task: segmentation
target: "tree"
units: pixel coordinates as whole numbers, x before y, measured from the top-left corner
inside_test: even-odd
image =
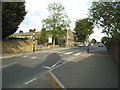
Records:
[[[102,37],[101,42],[104,44],[106,44],[110,39],[111,38],[104,36],[106,37]]]
[[[15,32],[16,32],[17,29],[19,24],[23,21],[21,20],[24,20],[24,16],[25,16],[27,12],[25,10],[25,4],[24,6],[25,2],[2,2],[2,38],[5,38],[9,36]]]
[[[44,46],[45,44],[48,40],[46,28],[42,28],[41,33],[40,40],[42,44],[43,42]]]
[[[82,42],[84,42],[86,38],[86,36],[87,36],[93,33],[93,30],[92,30],[94,27],[92,22],[90,22],[88,18],[84,18],[86,19],[81,19],[76,21],[74,30],[76,35],[78,39],[77,41]]]
[[[96,44],[95,43],[97,42],[96,39],[92,39],[91,42],[92,43]]]
[[[120,35],[119,32],[120,34],[120,1],[118,2],[93,2],[91,8],[89,9],[90,11],[89,15],[91,19],[92,22],[99,27],[102,27],[103,28],[102,32],[108,34],[106,35],[111,36],[113,37],[117,35],[115,34]]]
[[[53,45],[55,45],[55,40],[57,36],[57,35],[61,35],[66,34],[62,31],[69,27],[70,22],[71,24],[70,20],[65,12],[65,8],[63,7],[61,3],[52,3],[54,4],[49,4],[48,6],[48,10],[50,14],[47,19],[46,19],[42,21],[43,25],[43,27],[44,27],[50,32],[53,39]]]

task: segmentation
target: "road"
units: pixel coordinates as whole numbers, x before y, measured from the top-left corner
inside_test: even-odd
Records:
[[[71,58],[73,58],[81,54],[86,52],[86,48],[85,47],[83,48],[65,48],[50,50],[37,51],[36,53],[25,53],[25,54],[20,56],[14,57],[3,58],[2,63],[2,76],[3,82],[2,84],[3,88],[50,88],[52,87],[51,83],[48,78],[43,75],[51,68],[49,67],[55,66],[57,62],[61,61],[63,62],[70,59]]]
[[[14,57],[3,58],[2,63],[2,67],[1,66],[0,68],[2,68],[2,86],[4,88],[53,88],[53,87],[50,80],[44,75],[51,69],[57,67],[57,65],[61,64],[60,68],[61,66],[62,68],[62,64],[70,62],[71,60],[75,60],[83,54],[86,53],[87,48],[85,47],[74,47],[72,48],[65,48],[46,50],[38,51],[34,53],[25,53],[22,55]],[[89,48],[91,52],[101,49],[96,46],[93,46]]]

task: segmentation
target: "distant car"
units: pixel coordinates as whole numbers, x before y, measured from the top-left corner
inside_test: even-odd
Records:
[[[103,44],[99,44],[98,47],[103,47]]]
[[[88,45],[87,44],[83,44],[84,47]]]
[[[93,44],[90,45],[93,46]]]
[[[84,45],[82,44],[77,45],[80,47],[81,47]]]

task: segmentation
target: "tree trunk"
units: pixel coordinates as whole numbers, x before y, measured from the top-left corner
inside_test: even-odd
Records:
[[[55,46],[55,38],[53,38],[53,46]]]

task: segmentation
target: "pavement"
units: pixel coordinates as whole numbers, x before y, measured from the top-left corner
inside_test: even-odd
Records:
[[[51,71],[56,77],[62,85],[66,88],[118,88],[118,68],[112,55],[107,51],[106,47],[101,47],[95,50],[89,52],[91,53],[84,53],[75,58],[70,60],[62,65],[55,68]]]

